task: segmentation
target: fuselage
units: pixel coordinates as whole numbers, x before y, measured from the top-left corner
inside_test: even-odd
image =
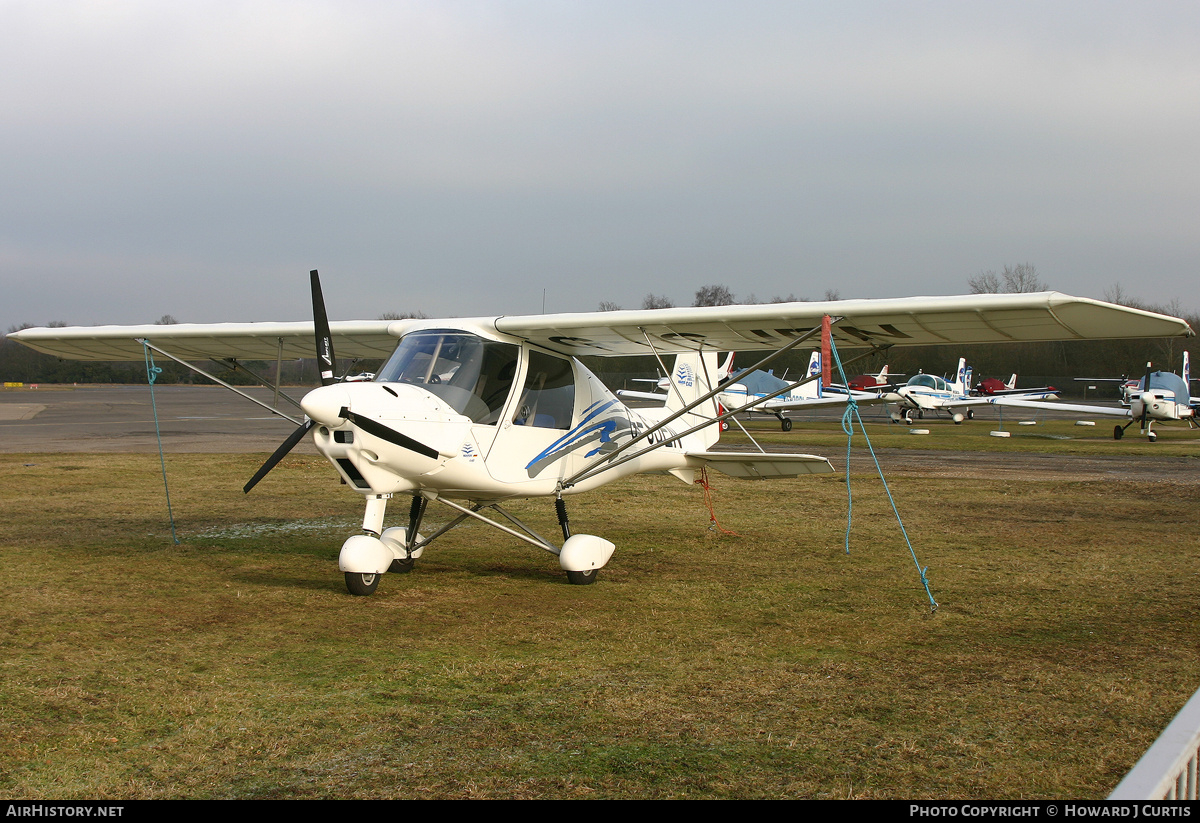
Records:
[[[1145,416],[1150,419],[1159,420],[1184,420],[1194,417],[1188,384],[1183,378],[1171,372],[1156,371],[1138,381],[1136,388],[1129,389],[1127,393],[1130,409],[1130,416],[1135,419]]]
[[[633,460],[562,489],[561,483],[661,421],[665,409],[630,410],[577,360],[480,328],[429,328],[407,333],[372,382],[337,383],[311,391],[301,404],[314,423],[313,442],[351,488],[365,495],[429,492],[479,501],[583,492],[626,474],[684,468],[688,463],[681,444],[670,442],[691,423],[689,414],[646,440],[668,443]]]

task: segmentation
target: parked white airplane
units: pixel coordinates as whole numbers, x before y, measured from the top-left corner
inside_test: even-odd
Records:
[[[808,455],[710,451],[719,436],[719,419],[744,409],[717,414],[717,351],[775,350],[753,368],[760,368],[820,333],[823,315],[835,315],[831,333],[840,348],[980,342],[1192,335],[1182,319],[1055,293],[911,298],[479,318],[328,323],[315,271],[311,273],[315,322],[194,324],[26,329],[9,336],[38,350],[63,357],[96,360],[142,360],[147,348],[173,359],[275,360],[308,355],[315,335],[322,384],[300,401],[307,416],[244,488],[248,491],[302,438],[309,435],[346,484],[367,499],[362,532],[345,541],[338,561],[351,594],[371,594],[386,571],[408,571],[430,543],[468,518],[475,518],[555,555],[572,583],[591,583],[615,550],[611,541],[571,532],[563,498],[637,472],[667,472],[689,484],[707,466],[747,479],[832,471],[827,459]],[[674,354],[671,398],[664,409],[637,412],[626,407],[575,358],[579,355],[621,356]],[[560,548],[501,510],[503,500],[525,497],[553,497],[564,541]],[[337,382],[334,344],[344,357],[389,357],[372,382]],[[407,525],[384,528],[386,503],[395,495],[412,495]],[[426,537],[418,531],[430,502],[448,506],[454,518]],[[481,513],[492,508],[512,525]]]
[[[926,413],[947,412],[955,424],[961,424],[965,418],[973,418],[974,414],[972,407],[990,403],[992,398],[970,395],[971,370],[967,368],[965,358],[959,358],[955,379],[951,381],[929,374],[919,374],[909,379],[905,385],[883,396],[884,401],[898,404],[901,410],[892,417],[898,422],[911,423],[914,410],[920,418]],[[1007,395],[1015,399],[1031,400],[1057,396],[1057,392],[1051,386]]]
[[[1128,399],[1128,407],[1114,407],[1042,402],[1010,397],[989,398],[989,402],[996,405],[1128,418],[1129,422],[1114,427],[1114,439],[1121,439],[1125,431],[1135,422],[1140,423],[1140,432],[1152,443],[1158,438],[1151,428],[1155,421],[1186,421],[1193,427],[1196,413],[1190,393],[1190,369],[1189,354],[1185,351],[1183,355],[1182,377],[1171,372],[1151,371],[1152,363],[1146,362],[1147,374],[1133,387],[1122,391]]]

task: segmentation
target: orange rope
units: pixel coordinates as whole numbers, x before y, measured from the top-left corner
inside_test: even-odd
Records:
[[[712,496],[712,487],[707,472],[707,466],[700,468],[699,478],[694,482],[703,487],[705,503],[710,513],[710,530],[715,530],[721,533],[736,536],[741,536],[736,532],[725,529],[719,523],[716,516]]]

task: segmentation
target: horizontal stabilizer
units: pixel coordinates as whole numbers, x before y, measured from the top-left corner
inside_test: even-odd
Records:
[[[699,461],[727,475],[747,479],[761,479],[791,477],[809,474],[833,473],[834,469],[827,459],[819,456],[803,454],[769,454],[749,452],[702,452],[688,454],[689,461],[694,460]]]

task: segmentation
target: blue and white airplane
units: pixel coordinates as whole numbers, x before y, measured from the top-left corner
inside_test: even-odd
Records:
[[[1151,371],[1153,365],[1147,361],[1145,376],[1125,392],[1128,399],[1128,407],[1114,407],[1042,402],[1010,397],[989,398],[988,402],[1002,406],[1062,411],[1128,418],[1128,423],[1114,426],[1114,439],[1121,439],[1126,429],[1138,421],[1140,433],[1153,443],[1158,438],[1151,428],[1155,421],[1187,421],[1190,427],[1195,427],[1196,407],[1190,393],[1190,355],[1185,351],[1183,355],[1182,376],[1163,371]]]

